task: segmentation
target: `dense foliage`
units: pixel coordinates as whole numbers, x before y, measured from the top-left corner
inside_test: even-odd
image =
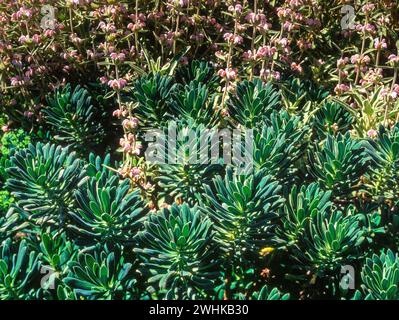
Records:
[[[30,0],[23,4],[17,1],[0,1],[0,127],[0,299],[92,300],[103,299],[236,299],[275,300],[300,299],[399,299],[399,100],[397,40],[399,5],[394,1],[359,1],[354,28],[340,26],[342,1],[295,0],[281,1],[183,0],[153,1],[63,0],[41,9],[48,1]]]

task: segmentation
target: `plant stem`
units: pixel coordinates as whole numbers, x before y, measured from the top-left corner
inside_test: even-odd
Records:
[[[72,12],[72,8],[70,6],[69,11],[69,19],[71,32],[72,34],[74,33],[73,26]]]
[[[257,6],[257,0],[254,0],[254,19],[255,17],[254,22],[252,35],[251,44],[251,53],[252,55],[255,49],[255,45],[256,31],[256,24]],[[250,76],[250,80],[252,80],[254,71],[254,66],[252,63],[251,67]]]

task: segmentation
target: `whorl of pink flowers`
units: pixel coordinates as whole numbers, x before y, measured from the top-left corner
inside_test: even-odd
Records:
[[[115,117],[119,118],[120,120],[120,118],[128,116],[127,115],[127,111],[123,109],[117,109],[115,110],[114,110],[112,115]]]
[[[126,130],[128,130],[132,131],[136,129],[138,127],[139,121],[138,119],[134,117],[130,117],[130,118],[123,120],[122,125]]]
[[[374,34],[376,30],[375,26],[369,23],[368,23],[364,25],[360,24],[356,25],[355,28],[358,32],[369,34]]]
[[[365,14],[368,14],[375,9],[375,5],[371,3],[370,3],[363,5],[362,10]]]
[[[367,135],[368,137],[373,139],[377,137],[378,136],[378,132],[374,129],[371,129],[367,131]]]
[[[345,58],[341,58],[337,60],[337,68],[341,68],[345,67],[349,60],[346,56]]]
[[[261,79],[262,78],[266,80],[269,80],[270,78],[278,81],[281,79],[281,75],[280,72],[276,71],[272,71],[269,69],[261,69],[260,72]]]
[[[136,144],[136,139],[134,135],[135,134],[129,133],[127,134],[125,134],[123,138],[121,138],[119,143],[122,148],[122,151],[125,153],[133,155],[140,155],[141,145]]]
[[[235,69],[229,68],[225,68],[227,69],[221,69],[218,71],[218,75],[223,78],[225,78],[229,80],[233,80],[236,79],[237,75],[237,71]]]
[[[120,79],[116,79],[110,80],[108,82],[108,86],[114,90],[122,90],[127,85],[127,81],[125,79],[121,78]]]
[[[339,84],[334,88],[334,92],[338,95],[342,94],[350,90],[350,87],[348,85],[344,84]]]
[[[16,21],[28,19],[32,17],[33,15],[33,11],[32,9],[28,9],[24,7],[21,7],[19,10],[11,15],[11,21]]]
[[[243,38],[241,36],[232,34],[233,33],[225,33],[223,36],[224,40],[229,43],[237,44],[241,44],[243,42]]]
[[[266,22],[266,15],[262,13],[258,13],[256,14],[252,11],[248,13],[245,18],[246,21],[254,25],[258,25]]]
[[[394,64],[399,64],[399,56],[395,55],[396,54],[392,54],[390,55],[389,55],[388,59],[389,63]]]
[[[241,14],[243,9],[242,5],[241,4],[237,4],[235,5],[231,5],[228,7],[228,11],[232,13],[239,14]]]
[[[387,44],[385,39],[381,39],[381,41],[379,38],[375,38],[377,39],[374,39],[374,48],[377,49],[387,49]]]
[[[120,53],[112,52],[110,55],[111,59],[115,60],[116,61],[123,62],[125,60],[126,56],[124,53]]]
[[[352,64],[361,65],[365,65],[369,64],[371,60],[369,56],[368,55],[364,55],[356,54],[352,56],[351,57],[351,62]]]

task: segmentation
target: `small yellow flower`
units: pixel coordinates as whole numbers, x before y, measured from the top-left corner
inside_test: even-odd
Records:
[[[261,257],[262,256],[266,256],[275,250],[274,249],[273,247],[264,247],[266,248],[262,248],[260,252]]]

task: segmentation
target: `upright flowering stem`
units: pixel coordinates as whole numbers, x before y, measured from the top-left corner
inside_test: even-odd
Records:
[[[254,22],[252,34],[251,46],[251,50],[253,53],[255,46],[256,29],[256,23],[255,24]],[[257,8],[257,0],[254,0],[254,8],[255,22],[256,22]]]
[[[366,38],[366,31],[364,27],[363,29],[363,33],[361,49],[360,55],[360,59],[363,59],[364,52],[365,48]],[[358,67],[356,74],[355,83],[353,84],[357,85],[358,82],[360,77],[360,68]],[[368,23],[368,19],[366,16],[366,20],[365,25],[369,24]]]
[[[121,109],[121,101],[120,92],[119,88],[116,92],[117,94],[117,98],[118,108]],[[116,79],[119,80],[119,72],[117,64],[115,64],[115,71]]]
[[[135,40],[135,46],[136,52],[139,52],[139,49],[138,32],[136,27],[135,30],[134,34]],[[136,0],[135,5],[135,22],[137,25],[138,17],[138,12],[139,4],[139,0]]]
[[[253,53],[255,49],[255,45],[256,31],[257,26],[256,25],[257,6],[257,0],[254,0],[254,13],[255,17],[254,22],[252,33],[251,46],[251,52]],[[250,76],[250,80],[252,80],[254,71],[254,65],[251,65]]]
[[[177,13],[176,24],[175,33],[173,37],[173,55],[177,54],[176,53],[176,36],[179,30],[180,17],[180,13],[177,9]]]
[[[380,57],[381,52],[381,48],[379,47],[377,48],[376,63],[376,67],[379,67]],[[382,41],[382,37],[380,35],[379,40],[380,43]]]
[[[73,28],[73,22],[72,11],[72,7],[70,7],[69,10],[69,19],[71,32],[72,34],[74,33]]]
[[[278,41],[280,42],[282,38],[284,29],[284,24],[282,23],[280,30],[279,38]],[[271,67],[271,74],[274,70],[275,62],[278,58],[279,54],[278,50],[277,53],[276,59],[273,59]]]
[[[226,64],[228,70],[231,66],[231,64],[232,56],[233,52],[234,40],[230,41],[229,42],[229,49]],[[224,106],[225,100],[226,100],[229,83],[229,77],[226,77],[226,81],[221,103],[222,109]],[[238,24],[237,19],[236,17],[233,35],[232,39],[234,39],[236,37],[237,33],[237,28]]]

